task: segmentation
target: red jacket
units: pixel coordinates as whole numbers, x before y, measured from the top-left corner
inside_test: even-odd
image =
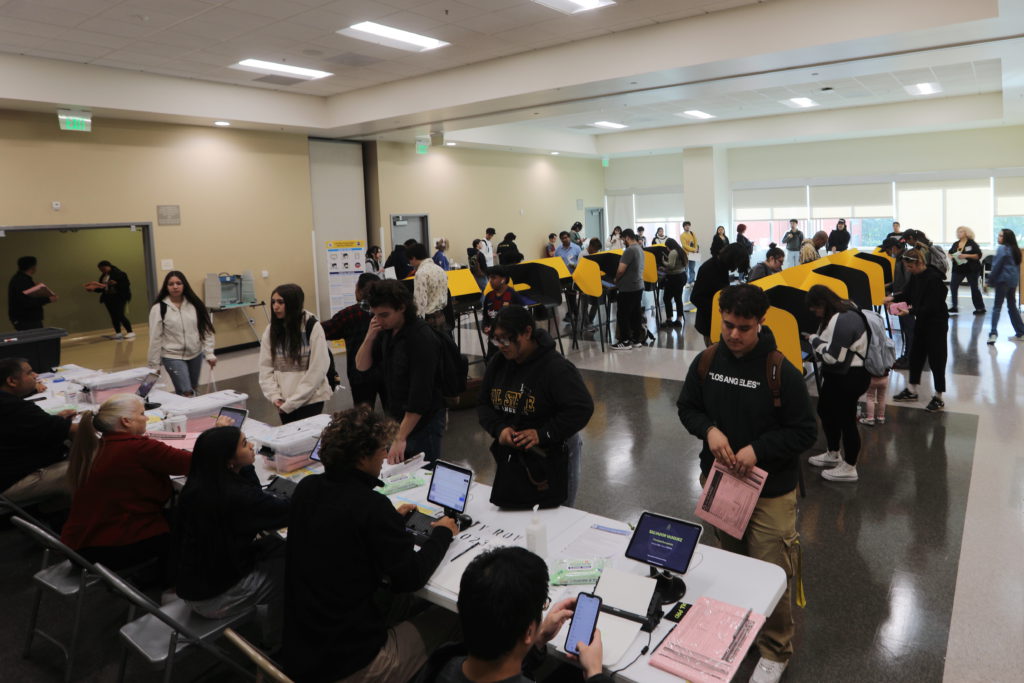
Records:
[[[74,550],[93,547],[115,547],[128,545],[171,531],[163,510],[173,493],[169,475],[187,475],[192,454],[146,437],[119,432],[104,435],[89,475],[74,494],[69,517],[63,528],[61,540]]]

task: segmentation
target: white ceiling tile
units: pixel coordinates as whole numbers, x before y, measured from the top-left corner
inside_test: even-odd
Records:
[[[423,15],[443,23],[451,23],[483,14],[488,10],[453,0],[433,0],[427,3],[408,9],[412,12]]]
[[[3,17],[0,21],[0,29],[12,33],[51,38],[55,37],[66,31],[67,27],[59,25],[42,23],[38,22],[7,17]]]
[[[143,39],[150,42],[183,48],[191,50],[198,49],[204,49],[216,44],[221,41],[211,38],[207,38],[184,33],[176,30],[165,30],[153,34]]]
[[[374,0],[336,0],[321,7],[343,18],[345,22],[342,28],[363,21],[376,21],[388,15],[407,9],[396,2],[378,2]]]
[[[143,8],[126,5],[119,5],[99,14],[97,18],[113,20],[139,26],[151,32],[168,28],[182,21],[188,17],[179,13],[161,11],[155,8]]]
[[[214,3],[204,2],[200,0],[126,0],[119,5],[131,8],[138,13],[154,12],[166,15],[174,15],[181,19],[192,17],[210,10],[218,5]]]
[[[69,7],[56,7],[35,3],[28,0],[12,0],[0,7],[0,16],[66,27],[73,27],[92,16],[87,12],[77,11]]]
[[[497,11],[502,9],[506,9],[511,6],[525,4],[531,0],[459,0],[464,4],[476,7],[490,11]]]
[[[288,39],[296,41],[307,41],[334,33],[326,27],[307,26],[284,21],[280,21],[251,32],[245,35],[258,36],[265,36],[276,39]]]
[[[896,72],[892,75],[903,85],[912,85],[923,82],[932,82],[936,79],[930,68],[922,68]]]
[[[127,49],[134,52],[143,53],[170,59],[178,59],[198,48],[185,47],[161,43],[146,39],[132,42],[129,46],[118,49]]]
[[[145,36],[153,32],[152,29],[138,23],[131,23],[96,17],[79,24],[78,28],[94,32],[136,38]]]
[[[307,6],[288,0],[232,0],[224,5],[228,8],[241,10],[276,19],[284,19],[308,10]]]
[[[45,44],[46,38],[25,34],[8,32],[0,30],[0,50],[9,53],[17,53],[21,51],[17,48],[35,48],[40,47]]]
[[[347,27],[350,23],[343,17],[336,13],[323,8],[315,8],[289,18],[288,23],[300,25],[300,26],[311,27],[324,31],[336,31]]]
[[[128,50],[117,50],[105,55],[105,59],[125,62],[142,66],[152,66],[164,64],[170,61],[168,57],[147,52],[134,51]]]
[[[425,35],[430,35],[431,29],[441,25],[441,22],[416,13],[405,11],[399,11],[380,18],[376,21],[382,24],[408,31],[419,33]]]
[[[59,41],[68,41],[93,45],[106,46],[111,49],[120,49],[135,41],[133,38],[91,32],[79,29],[71,29],[60,34]]]

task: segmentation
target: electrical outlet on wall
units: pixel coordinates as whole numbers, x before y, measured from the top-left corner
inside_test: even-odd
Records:
[[[173,259],[161,259],[161,270],[165,271],[169,271],[174,269]]]
[[[269,278],[269,271],[267,270],[262,270],[261,272],[261,276],[264,278]]]

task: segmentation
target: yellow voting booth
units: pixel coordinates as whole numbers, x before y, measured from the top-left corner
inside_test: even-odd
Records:
[[[870,299],[873,306],[882,306],[886,294],[884,272],[881,265],[858,257],[858,250],[851,249],[830,257],[829,260],[834,263],[861,271],[867,275],[870,289]]]
[[[464,268],[457,270],[450,270],[446,271],[449,293],[454,298],[470,295],[475,295],[479,296],[481,292],[480,288],[470,269]]]

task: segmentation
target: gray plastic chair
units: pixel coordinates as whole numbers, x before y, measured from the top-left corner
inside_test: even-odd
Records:
[[[255,676],[230,657],[213,642],[229,627],[243,623],[253,616],[255,608],[235,617],[224,619],[207,619],[195,614],[183,600],[177,599],[163,606],[157,604],[101,564],[96,564],[95,568],[103,581],[130,604],[128,621],[119,632],[125,644],[118,673],[118,681],[123,682],[130,648],[144,658],[151,666],[163,666],[163,681],[168,683],[171,679],[175,657],[194,644],[251,681]],[[140,617],[134,618],[138,609],[145,613]]]
[[[10,521],[44,547],[40,570],[33,575],[36,591],[33,602],[23,657],[29,658],[35,636],[39,636],[58,647],[66,660],[64,682],[71,681],[82,616],[82,609],[87,588],[97,584],[99,579],[92,564],[65,545],[54,535],[39,524],[31,522],[20,516],[16,516]],[[71,635],[69,643],[63,643],[54,636],[38,627],[38,617],[44,588],[63,598],[74,600]],[[52,552],[66,558],[58,563],[51,563]]]

